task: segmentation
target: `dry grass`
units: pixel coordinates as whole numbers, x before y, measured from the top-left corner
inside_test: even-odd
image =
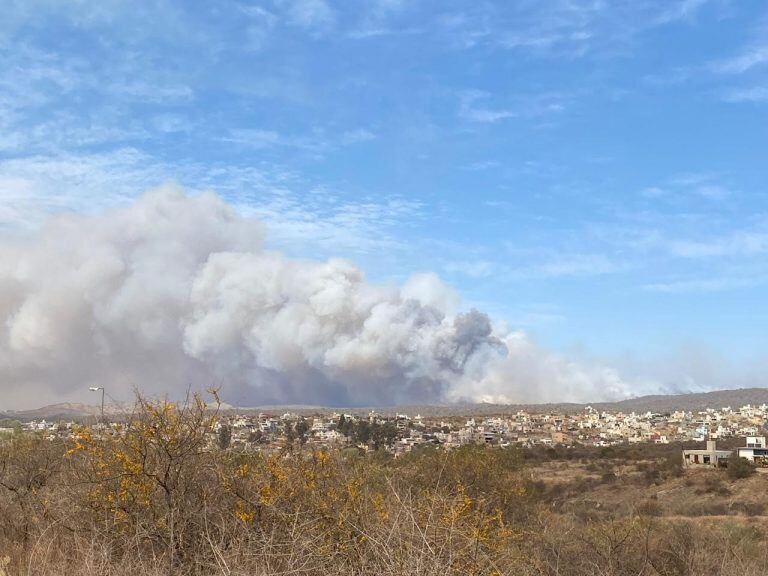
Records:
[[[211,416],[198,400],[184,407],[140,401],[136,418],[118,435],[98,438],[84,429],[72,443],[51,442],[34,437],[20,437],[0,445],[0,576],[183,574],[210,575],[337,574],[376,575],[622,575],[765,575],[768,562],[764,517],[756,514],[762,477],[723,483],[728,495],[708,476],[671,477],[648,482],[648,474],[626,465],[578,463],[527,464],[521,451],[477,447],[448,452],[428,451],[398,460],[295,450],[268,457],[221,451],[207,445]],[[731,504],[716,522],[691,512],[690,506],[703,500]]]

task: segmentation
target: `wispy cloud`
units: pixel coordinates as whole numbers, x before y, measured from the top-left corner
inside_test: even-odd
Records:
[[[501,165],[500,162],[492,160],[484,160],[470,163],[462,167],[464,169],[470,171],[482,171],[491,169],[499,167]]]
[[[229,131],[227,135],[219,138],[220,141],[236,144],[259,150],[282,147],[301,150],[317,156],[321,156],[341,147],[364,143],[376,139],[376,135],[372,131],[362,128],[348,130],[338,134],[329,134],[320,128],[306,135],[286,135],[274,130],[270,130],[251,128],[234,128]]]
[[[35,229],[47,215],[70,211],[89,213],[124,204],[148,189],[169,181],[177,181],[193,194],[212,189],[243,213],[257,216],[269,227],[271,240],[276,246],[294,253],[323,257],[335,255],[359,255],[387,249],[404,251],[409,247],[395,230],[421,218],[423,208],[420,202],[393,195],[370,197],[363,195],[347,196],[340,190],[316,184],[273,166],[256,167],[227,164],[202,164],[178,161],[167,164],[139,150],[127,148],[107,153],[29,157],[0,161],[0,229],[7,233],[17,233]]]
[[[656,21],[660,24],[665,24],[681,20],[687,20],[693,18],[704,5],[707,4],[708,0],[679,0],[676,2],[670,2],[666,10],[665,9]]]
[[[378,136],[372,131],[365,128],[357,128],[359,129],[349,130],[342,133],[339,140],[341,144],[348,145],[375,140]]]
[[[493,276],[497,280],[501,279],[514,282],[530,280],[555,279],[598,276],[626,271],[629,266],[625,263],[619,262],[606,255],[600,254],[586,254],[572,253],[553,256],[545,254],[530,253],[524,256],[526,261],[513,264],[508,261],[472,260],[449,261],[443,265],[443,269],[450,274],[475,278],[485,278]]]
[[[494,262],[479,260],[473,261],[454,261],[448,262],[443,265],[443,270],[450,274],[468,276],[474,278],[485,278],[499,271],[497,266]]]
[[[729,74],[741,74],[754,68],[768,63],[768,45],[762,45],[747,50],[736,56],[718,61],[712,64],[712,69],[718,73]]]
[[[713,3],[706,0],[672,0],[619,3],[609,3],[591,0],[555,0],[548,2],[508,2],[501,6],[490,3],[476,3],[469,9],[443,13],[432,28],[443,29],[456,46],[466,49],[473,49],[479,46],[524,52],[538,57],[576,59],[590,56],[609,57],[630,53],[643,33],[656,28],[682,22],[693,22],[706,6]]]
[[[293,146],[297,145],[297,141],[292,139],[289,141],[275,130],[268,130],[245,128],[237,128],[229,131],[228,135],[220,138],[221,141],[245,145],[257,149],[267,148],[280,145],[289,145]]]
[[[768,253],[768,232],[762,231],[752,231],[748,232],[740,231],[728,235],[701,240],[676,240],[671,242],[669,246],[672,255],[684,258],[702,258],[723,257],[727,256],[734,257],[754,256]]]
[[[254,51],[261,50],[266,45],[268,40],[278,24],[280,18],[274,13],[261,6],[251,5],[237,5],[241,12],[247,16],[247,32],[248,42],[247,49]]]
[[[289,0],[287,12],[290,22],[301,27],[309,29],[326,29],[334,24],[336,20],[336,15],[334,9],[324,0]]]
[[[712,201],[724,201],[734,195],[734,190],[720,182],[720,174],[693,172],[680,174],[668,179],[661,184],[644,188],[639,192],[642,197],[652,200],[679,200],[683,197],[695,196]]]
[[[471,108],[467,108],[461,111],[461,116],[466,119],[469,120],[482,123],[494,123],[499,121],[517,117],[518,113],[512,110],[508,109]]]
[[[361,12],[357,17],[351,28],[346,34],[348,38],[362,40],[396,35],[400,36],[404,35],[423,34],[425,29],[410,23],[396,22],[395,20],[414,8],[415,3],[404,0],[370,0],[358,5]]]
[[[702,293],[719,292],[751,288],[765,284],[768,279],[767,277],[753,277],[746,278],[725,277],[715,278],[700,278],[653,283],[643,285],[643,290],[651,292],[673,294]]]
[[[753,86],[755,87],[733,89],[725,93],[723,97],[724,102],[737,103],[750,102],[755,103],[768,101],[768,86]]]
[[[643,197],[652,199],[656,198],[660,198],[666,195],[667,192],[662,188],[657,186],[650,186],[642,189],[640,193]]]
[[[613,260],[604,254],[570,254],[536,264],[526,269],[520,270],[516,273],[524,277],[555,278],[581,276],[596,276],[614,273],[627,269],[627,265]]]
[[[713,200],[724,200],[731,196],[732,192],[731,190],[724,186],[715,184],[705,184],[695,188],[695,193],[705,198]]]
[[[138,100],[142,102],[162,103],[166,104],[176,101],[188,101],[192,99],[194,95],[194,91],[190,86],[182,84],[161,84],[153,83],[137,79],[118,81],[105,86],[105,90],[122,98]]]
[[[517,96],[513,98],[512,106],[504,107],[493,107],[486,104],[491,98],[491,94],[477,90],[468,90],[459,94],[459,117],[473,122],[484,123],[494,123],[509,119],[521,117],[535,117],[547,115],[558,114],[564,111],[566,99],[562,94],[548,93],[526,96]]]
[[[486,92],[475,90],[469,90],[461,93],[459,96],[460,103],[459,108],[459,116],[465,119],[478,122],[493,122],[517,116],[517,113],[508,109],[492,109],[478,104],[487,98],[491,95]]]

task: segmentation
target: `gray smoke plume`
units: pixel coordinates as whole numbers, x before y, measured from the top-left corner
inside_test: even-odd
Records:
[[[70,215],[53,218],[33,238],[0,244],[0,409],[74,397],[91,385],[106,385],[113,396],[128,398],[133,388],[179,396],[187,389],[219,385],[226,400],[241,404],[293,403],[337,405],[383,404],[464,400],[521,402],[606,399],[625,396],[629,390],[614,371],[600,366],[583,366],[539,349],[524,334],[500,329],[482,312],[455,313],[458,297],[433,274],[416,275],[399,288],[368,283],[359,269],[342,259],[314,262],[293,260],[263,248],[261,224],[239,215],[213,194],[189,197],[169,187],[150,192],[126,208],[95,216]]]

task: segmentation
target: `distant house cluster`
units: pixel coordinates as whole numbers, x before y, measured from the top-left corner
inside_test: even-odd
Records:
[[[608,446],[624,443],[708,442],[703,448],[683,452],[684,466],[724,466],[732,452],[718,448],[715,440],[731,437],[746,437],[745,446],[739,449],[739,455],[761,466],[768,462],[768,449],[761,433],[768,420],[768,406],[746,406],[736,409],[728,407],[694,411],[646,412],[642,413],[600,410],[591,407],[571,412],[540,412],[517,410],[512,413],[483,416],[410,415],[401,411],[385,412],[355,410],[345,411],[300,410],[277,413],[229,410],[218,415],[211,437],[211,446],[218,444],[234,449],[265,451],[282,448],[286,442],[299,442],[308,446],[354,448],[361,450],[385,450],[397,456],[420,446],[440,446],[449,449],[471,444],[480,444],[503,447],[513,445],[525,447],[561,445]],[[39,420],[23,423],[24,430],[45,435],[51,439],[69,436],[76,427],[75,422]],[[120,426],[91,420],[92,428],[117,432]]]

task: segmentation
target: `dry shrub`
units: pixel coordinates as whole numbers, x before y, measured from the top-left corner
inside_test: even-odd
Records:
[[[644,516],[655,516],[657,517],[662,515],[662,509],[657,499],[655,498],[650,498],[639,503],[636,507],[636,511],[639,515]]]
[[[369,459],[345,459],[339,453],[292,451],[265,456],[213,450],[215,413],[195,396],[182,406],[139,398],[135,417],[114,431],[78,430],[69,444],[49,442],[38,437],[27,437],[4,444],[0,469],[4,515],[0,518],[3,545],[15,548],[14,565],[19,571],[26,562],[28,573],[50,573],[50,567],[69,565],[75,558],[88,560],[90,573],[164,572],[199,574],[230,572],[236,566],[249,573],[299,572],[320,574],[335,571],[405,574],[425,571],[443,574],[488,573],[516,554],[515,542],[522,534],[512,523],[530,503],[518,454],[511,451],[476,449],[418,454],[396,463]],[[39,555],[40,546],[47,551],[43,559]]]
[[[750,502],[747,501],[743,502],[733,502],[730,509],[733,511],[742,513],[748,516],[760,516],[764,514],[766,506],[764,502]]]
[[[471,447],[455,451],[425,450],[397,459],[302,449],[253,454],[219,449],[212,428],[216,415],[197,397],[182,405],[139,399],[135,416],[119,428],[108,431],[80,429],[70,442],[44,440],[36,436],[18,436],[0,445],[0,558],[7,554],[9,561],[0,567],[9,576],[97,575],[124,576],[172,574],[208,575],[339,574],[402,576],[414,574],[439,576],[520,574],[561,576],[612,575],[754,575],[763,573],[768,554],[765,536],[754,529],[673,521],[658,517],[651,501],[622,516],[582,497],[595,482],[577,486],[567,507],[553,507],[545,486],[531,477],[520,451]]]
[[[705,477],[701,487],[696,490],[696,494],[716,494],[722,496],[728,496],[730,493],[728,486],[724,484],[719,471],[713,471]]]

